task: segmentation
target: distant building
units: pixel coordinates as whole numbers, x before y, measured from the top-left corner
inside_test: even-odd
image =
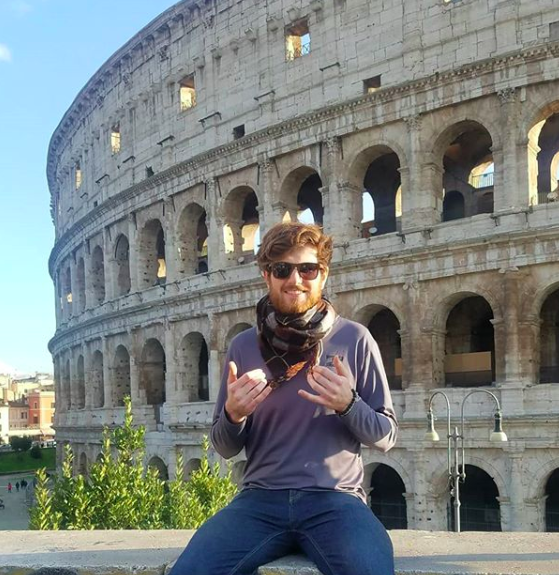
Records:
[[[9,407],[7,403],[0,400],[0,444],[8,443],[9,433]]]
[[[9,435],[28,435],[29,407],[25,400],[9,401]]]
[[[52,425],[54,420],[55,402],[55,395],[54,391],[35,390],[29,394],[27,401],[28,405],[29,421],[29,429],[39,429],[42,438],[53,438],[54,432]]]

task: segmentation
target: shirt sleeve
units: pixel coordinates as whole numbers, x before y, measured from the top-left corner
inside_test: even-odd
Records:
[[[355,361],[355,388],[360,398],[347,415],[341,418],[345,425],[362,444],[373,447],[385,452],[394,446],[396,441],[398,425],[384,368],[378,345],[368,332],[359,341]]]
[[[238,454],[243,448],[245,444],[247,436],[247,420],[238,424],[231,421],[228,417],[225,411],[225,404],[227,397],[227,387],[228,367],[230,361],[236,361],[239,372],[241,375],[241,367],[236,359],[234,352],[234,346],[232,342],[226,358],[222,375],[220,389],[215,407],[211,432],[210,434],[212,443],[218,453],[223,457],[228,459]]]

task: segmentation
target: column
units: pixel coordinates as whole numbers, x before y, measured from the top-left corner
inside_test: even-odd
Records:
[[[216,178],[210,178],[205,181],[207,205],[208,207],[207,213],[208,243],[208,271],[213,272],[224,268],[225,252],[224,243],[223,220],[220,216],[219,211],[219,207],[221,198],[218,195],[218,190]]]
[[[92,409],[93,405],[92,390],[91,381],[92,359],[92,355],[91,346],[89,342],[85,342],[82,347],[82,351],[84,359],[84,375],[85,397],[85,410],[88,411]]]
[[[175,335],[173,325],[166,318],[164,329],[164,347],[166,362],[165,387],[165,392],[166,404],[171,405],[178,403],[177,390],[177,359],[175,341]]]
[[[258,163],[258,171],[259,189],[261,190],[262,204],[259,208],[260,220],[260,237],[262,238],[269,229],[274,225],[282,221],[284,210],[278,204],[278,185],[276,167],[275,162],[266,157]]]
[[[404,233],[431,226],[439,222],[442,211],[443,196],[442,191],[442,178],[443,174],[442,161],[440,165],[429,161],[429,154],[424,150],[431,149],[423,144],[421,137],[422,118],[419,114],[405,118],[409,138],[408,165],[400,167],[402,187],[402,215],[401,226]]]
[[[521,108],[517,92],[514,88],[506,88],[498,92],[500,103],[500,123],[502,127],[502,148],[493,147],[493,159],[495,167],[494,182],[494,212],[527,206],[529,197],[528,166],[520,159],[526,156],[527,141],[518,146],[516,139],[516,134],[520,120]],[[537,171],[534,183],[537,191]],[[537,151],[534,160],[537,168]]]
[[[131,284],[130,293],[134,293],[139,291],[138,265],[140,245],[139,244],[139,234],[137,228],[136,215],[133,211],[128,217],[128,229],[129,251],[129,256],[130,278]]]
[[[128,330],[130,345],[129,351],[130,359],[130,377],[131,399],[132,405],[136,408],[145,404],[145,400],[140,392],[140,360],[141,350],[139,347],[138,335],[137,330]]]
[[[114,243],[112,242],[111,235],[109,228],[103,228],[103,242],[104,264],[105,288],[105,302],[112,301],[115,297],[116,289],[115,291],[116,283],[116,269],[114,248]]]
[[[523,481],[522,483],[523,473],[522,464],[523,450],[521,451],[509,452],[508,455],[510,462],[510,485],[509,489],[510,497],[510,518],[509,531],[529,531],[525,515],[524,496]]]
[[[220,388],[222,372],[225,366],[221,364],[219,349],[219,318],[212,314],[209,318],[210,331],[209,332],[209,341],[207,342],[209,354],[209,401],[216,401]]]
[[[111,365],[112,367],[112,358],[109,360],[109,345],[107,337],[102,337],[101,345],[103,356],[103,386],[104,402],[103,407],[110,408],[114,407],[113,402],[113,382]]]
[[[423,447],[419,448],[415,448],[411,450],[413,457],[413,482],[412,486],[413,492],[412,496],[408,501],[408,528],[413,529],[428,530],[430,526],[428,515],[429,510],[427,506],[426,496],[428,491],[425,470],[425,465],[426,459]]]
[[[179,276],[178,271],[178,256],[176,236],[174,222],[175,210],[174,203],[172,198],[166,198],[164,205],[164,215],[162,223],[164,231],[165,243],[166,282],[168,284],[177,281]]]
[[[89,241],[86,241],[85,248],[84,259],[85,293],[85,311],[92,309],[95,305],[95,300],[91,282],[92,273],[91,272],[91,257]]]

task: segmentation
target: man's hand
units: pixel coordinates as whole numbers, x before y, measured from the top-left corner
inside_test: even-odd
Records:
[[[299,390],[298,394],[302,397],[316,404],[321,405],[338,412],[343,412],[349,405],[353,398],[352,389],[353,377],[349,370],[345,367],[337,355],[334,359],[334,371],[327,367],[321,366],[316,366],[308,372],[307,377],[308,383],[317,395],[308,392],[304,390]]]
[[[256,407],[269,395],[272,390],[267,384],[266,376],[263,371],[259,369],[247,372],[237,379],[237,367],[234,362],[230,362],[227,384],[227,399],[225,405],[225,410],[230,420],[234,423],[241,423],[251,414],[255,411]]]

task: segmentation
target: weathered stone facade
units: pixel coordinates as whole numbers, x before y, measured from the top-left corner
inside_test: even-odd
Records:
[[[49,263],[56,290],[57,331],[50,344],[54,360],[58,402],[55,422],[59,443],[70,442],[83,469],[99,455],[101,426],[123,420],[122,396],[131,394],[137,421],[148,426],[148,459],[173,476],[177,451],[183,451],[190,470],[196,465],[202,433],[208,430],[225,352],[231,337],[255,323],[253,306],[265,289],[253,262],[253,244],[273,223],[308,212],[334,236],[336,247],[327,293],[341,314],[369,326],[381,346],[401,425],[399,445],[387,454],[364,450],[367,488],[383,463],[399,475],[409,528],[446,529],[447,477],[445,446],[424,441],[427,402],[433,390],[446,387],[455,418],[462,399],[474,386],[489,385],[501,400],[509,442],[498,447],[487,440],[493,405],[480,393],[467,402],[467,463],[488,475],[497,492],[496,524],[504,530],[546,530],[546,502],[557,502],[559,455],[557,418],[559,414],[559,205],[556,201],[559,135],[559,6],[552,0],[423,0],[201,1],[186,0],[167,10],[118,51],[88,82],[62,120],[51,141],[47,166],[57,238]]]

